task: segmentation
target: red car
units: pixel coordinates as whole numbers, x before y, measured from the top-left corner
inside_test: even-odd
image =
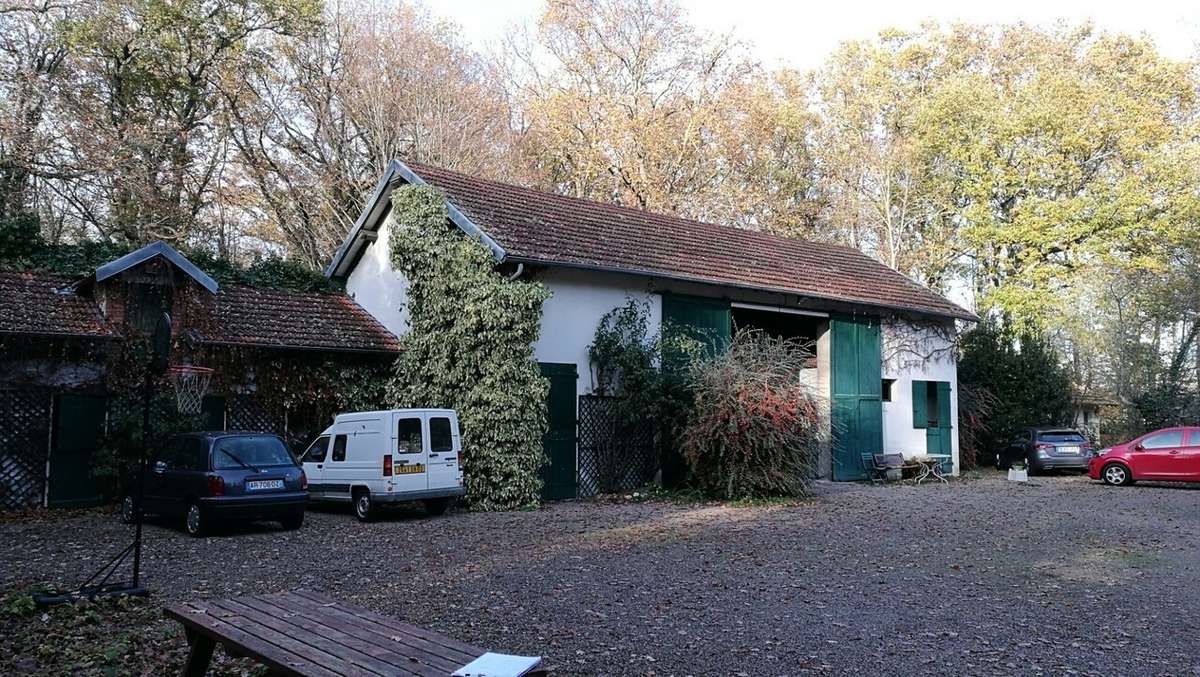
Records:
[[[1128,485],[1140,480],[1200,482],[1200,427],[1172,427],[1148,433],[1127,443],[1114,446],[1089,459],[1088,474],[1092,479],[1099,479],[1110,485]]]

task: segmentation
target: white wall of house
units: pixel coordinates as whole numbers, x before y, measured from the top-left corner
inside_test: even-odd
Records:
[[[539,362],[576,364],[578,374],[577,395],[592,393],[594,386],[588,355],[588,347],[593,341],[598,324],[603,315],[633,299],[647,303],[649,310],[648,335],[656,335],[661,326],[662,308],[661,296],[650,291],[649,281],[645,278],[627,275],[562,268],[551,268],[543,271],[540,278],[552,294],[544,304],[540,335],[534,346],[535,357]]]
[[[346,281],[346,290],[350,296],[390,331],[398,336],[405,334],[409,330],[407,303],[408,282],[405,277],[392,268],[389,240],[392,224],[390,213],[379,228],[377,240],[366,247],[358,263],[352,270]]]
[[[912,384],[913,380],[950,382],[951,419],[954,429],[952,440],[952,454],[955,474],[959,473],[958,396],[957,369],[953,340],[952,324],[940,331],[921,325],[897,321],[885,321],[881,329],[881,340],[883,357],[882,374],[883,379],[896,379],[891,389],[891,401],[882,402],[884,450],[889,453],[899,452],[908,457],[926,454],[926,429],[913,427],[912,398]]]

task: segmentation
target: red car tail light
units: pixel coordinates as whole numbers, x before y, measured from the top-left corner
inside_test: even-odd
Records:
[[[224,481],[222,477],[217,475],[209,476],[208,475],[207,482],[208,495],[212,497],[223,496],[224,494]]]
[[[383,476],[388,477],[392,476],[393,472],[392,460],[392,456],[389,454],[383,456]]]
[[[303,490],[307,490],[308,486],[308,482],[306,474],[302,471],[300,475],[299,481],[300,489]]]

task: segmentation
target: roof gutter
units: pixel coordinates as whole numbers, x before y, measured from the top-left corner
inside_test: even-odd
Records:
[[[391,194],[398,183],[412,185],[429,185],[400,160],[392,160],[384,174],[377,183],[366,205],[346,239],[335,254],[324,274],[329,278],[340,278],[349,274],[350,263],[356,260],[360,250],[372,241],[365,234],[378,231],[380,221],[387,214]],[[444,199],[449,219],[468,235],[478,240],[488,247],[497,263],[505,262],[508,253],[497,242],[448,200]]]

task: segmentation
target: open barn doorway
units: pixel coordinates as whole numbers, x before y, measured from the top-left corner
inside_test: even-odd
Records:
[[[731,315],[734,333],[751,329],[759,330],[772,337],[797,340],[816,357],[816,343],[823,326],[827,325],[827,318],[820,314],[811,313],[785,308],[777,308],[744,304],[732,304]]]

